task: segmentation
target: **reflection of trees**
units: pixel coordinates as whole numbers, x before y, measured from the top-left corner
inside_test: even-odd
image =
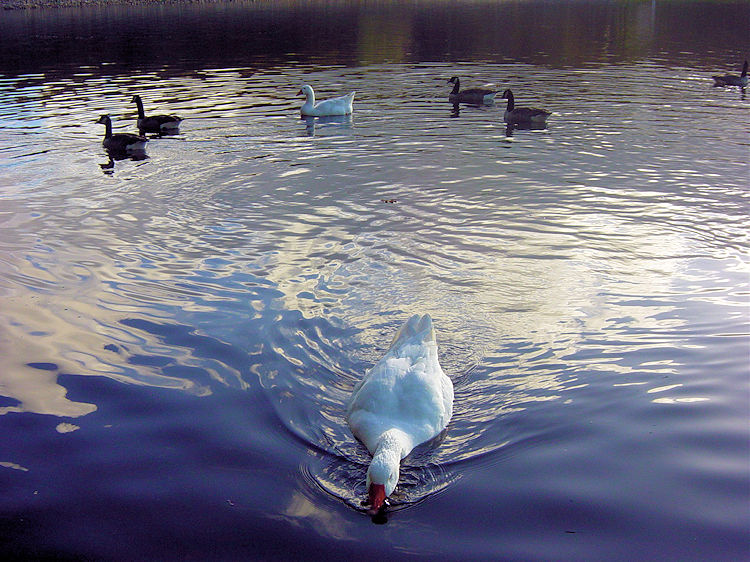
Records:
[[[744,40],[749,9],[744,3],[654,3],[649,1],[610,3],[581,2],[393,3],[319,2],[200,4],[157,6],[113,6],[107,9],[10,11],[4,14],[3,33],[0,37],[0,74],[14,75],[31,73],[76,74],[82,65],[97,68],[105,61],[108,73],[116,74],[144,68],[166,73],[192,73],[199,69],[236,67],[265,68],[293,60],[303,63],[352,65],[361,63],[480,60],[566,66],[642,58],[655,54],[670,63],[693,62],[696,53],[733,51]]]
[[[388,61],[392,63],[409,62],[412,45],[413,15],[410,10],[400,8],[386,12],[372,10],[371,8],[362,13],[358,21],[358,62],[363,63]]]

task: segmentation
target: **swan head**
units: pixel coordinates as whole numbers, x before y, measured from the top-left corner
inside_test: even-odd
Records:
[[[400,459],[398,455],[377,455],[376,453],[368,469],[366,482],[368,490],[369,502],[370,507],[368,511],[371,515],[375,515],[381,510],[384,505],[385,499],[392,494],[398,482],[399,477]]]
[[[303,85],[300,90],[299,89],[298,95],[300,95],[304,94],[308,99],[312,97],[313,99],[314,97],[314,92],[311,86],[309,85]]]

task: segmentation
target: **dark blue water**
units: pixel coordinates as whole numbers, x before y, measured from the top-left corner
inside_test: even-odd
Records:
[[[749,104],[744,90],[712,87],[711,74],[737,72],[750,52],[746,32],[750,9],[746,3],[552,2],[377,4],[234,3],[1,12],[0,91],[0,551],[22,559],[402,559],[747,559],[750,516],[750,415]],[[454,417],[445,433],[407,457],[386,521],[372,521],[361,507],[368,456],[343,421],[344,405],[354,385],[384,352],[400,324],[414,312],[433,315],[442,367],[455,383]],[[103,151],[99,114],[110,113],[117,132],[135,131],[134,92],[142,95],[148,113],[177,113],[185,119],[178,135],[150,139],[145,159],[111,158]],[[501,121],[505,104],[455,108],[446,101],[453,74],[467,86],[513,87],[518,104],[540,106],[554,112],[545,130],[508,130]],[[322,98],[357,90],[354,116],[344,119],[300,120],[298,89],[308,82]]]

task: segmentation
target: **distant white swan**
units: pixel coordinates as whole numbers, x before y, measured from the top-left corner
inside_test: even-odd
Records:
[[[301,106],[300,111],[302,116],[314,116],[312,117],[327,116],[346,115],[353,113],[353,101],[356,91],[346,95],[321,101],[316,103],[315,98],[315,94],[312,87],[308,85],[304,85],[298,93],[298,95],[304,94],[307,97],[305,103]]]
[[[355,387],[348,405],[346,419],[353,433],[367,448],[373,456],[367,475],[367,485],[370,505],[369,512],[374,515],[383,507],[385,498],[391,495],[397,485],[401,460],[409,454],[414,447],[435,437],[446,427],[452,415],[454,394],[452,382],[443,372],[438,362],[437,347],[432,321],[429,315],[413,315],[399,331],[383,358],[373,367]]]

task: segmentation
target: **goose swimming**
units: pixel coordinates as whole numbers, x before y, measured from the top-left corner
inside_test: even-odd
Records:
[[[305,103],[301,106],[300,111],[302,116],[311,116],[315,117],[328,116],[347,115],[353,113],[353,100],[356,92],[352,92],[346,95],[320,101],[316,103],[315,94],[312,87],[308,85],[303,85],[297,95],[305,94],[306,98]]]
[[[399,480],[400,463],[416,446],[433,438],[445,429],[452,415],[454,394],[452,382],[444,373],[438,361],[436,338],[431,317],[426,314],[412,316],[401,328],[383,357],[370,369],[355,387],[348,404],[346,419],[354,436],[364,444],[373,456],[366,478],[369,500],[369,513],[375,515],[384,505],[385,499],[392,494]]]
[[[515,107],[514,97],[511,89],[506,89],[501,97],[508,100],[506,109],[504,116],[506,123],[544,123],[548,117],[552,113],[545,110],[536,108]]]
[[[473,88],[460,91],[460,81],[458,77],[454,76],[447,82],[455,84],[449,95],[449,101],[453,103],[466,103],[478,105],[485,103],[492,103],[498,92],[493,90],[477,88]]]
[[[175,132],[179,128],[180,124],[183,119],[175,115],[159,115],[145,116],[144,107],[141,99],[139,95],[134,95],[130,102],[136,102],[138,113],[137,125],[140,132],[158,133],[167,132]]]
[[[717,75],[712,77],[714,81],[714,86],[735,86],[746,87],[748,84],[748,61],[745,60],[742,67],[742,71],[740,76],[733,75],[729,74],[721,76]]]
[[[148,139],[142,136],[130,133],[112,133],[112,125],[110,115],[102,115],[96,123],[105,125],[105,136],[102,144],[106,150],[115,152],[144,151]]]

